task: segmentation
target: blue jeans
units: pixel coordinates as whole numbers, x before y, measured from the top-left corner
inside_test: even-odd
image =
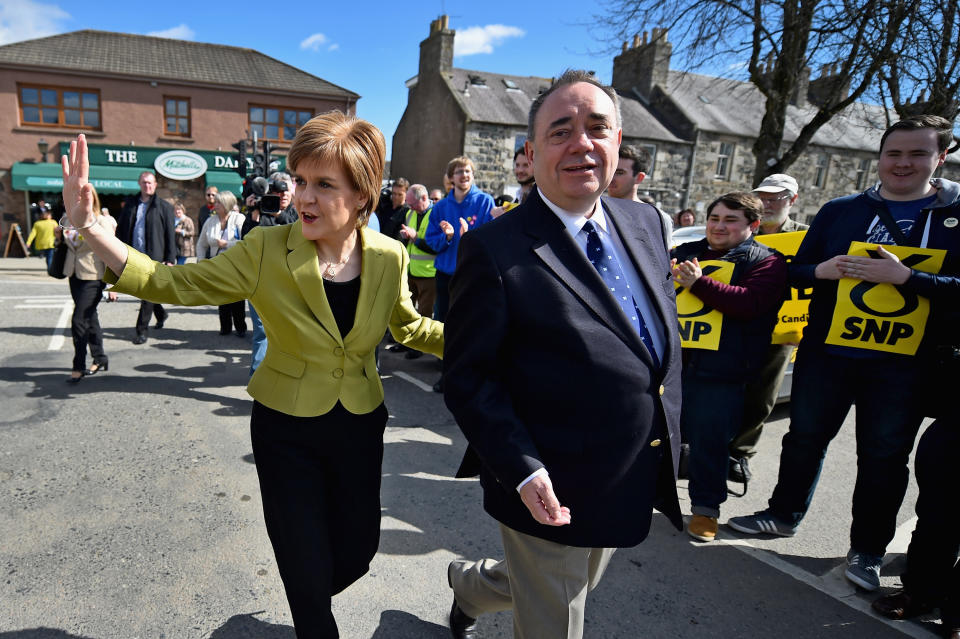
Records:
[[[267,347],[267,339],[264,331],[262,322],[252,303],[248,302],[249,311],[252,325],[252,349],[250,374],[251,377],[264,358]]]
[[[55,250],[53,247],[49,249],[44,249],[38,251],[45,259],[48,271],[52,263]]]
[[[920,366],[916,358],[901,356],[856,359],[826,353],[821,346],[800,344],[794,369],[789,430],[783,439],[778,481],[769,503],[770,512],[781,521],[797,526],[807,512],[818,481],[827,447],[838,432],[852,405],[856,407],[857,474],[852,507],[851,548],[859,552],[882,556],[895,533],[897,513],[905,494],[909,476],[908,459],[922,419]]]
[[[683,373],[682,390],[681,432],[690,449],[688,488],[693,514],[718,518],[720,505],[727,499],[728,447],[742,424],[745,390],[745,384],[713,379],[697,378],[695,374],[684,369]]]

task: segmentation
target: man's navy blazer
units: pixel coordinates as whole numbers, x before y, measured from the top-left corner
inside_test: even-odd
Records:
[[[682,525],[676,490],[676,461],[679,455],[680,377],[680,347],[674,293],[661,219],[653,207],[628,201],[602,199],[604,207],[645,287],[666,339],[659,369],[585,254],[536,191],[521,205],[494,221],[464,234],[451,287],[451,304],[445,324],[444,379],[446,402],[469,442],[479,461],[485,509],[497,520],[515,530],[562,544],[585,547],[629,547],[646,538],[654,506],[666,514],[679,530]],[[560,503],[571,510],[572,524],[556,527],[537,524],[521,501],[515,487],[532,473],[545,465]]]

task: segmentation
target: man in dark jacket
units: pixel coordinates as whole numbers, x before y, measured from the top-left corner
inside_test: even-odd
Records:
[[[931,177],[943,163],[953,139],[952,123],[939,116],[910,116],[891,125],[881,137],[877,185],[860,194],[829,201],[816,215],[789,269],[792,286],[813,289],[807,324],[797,354],[793,378],[790,427],[783,439],[778,481],[766,511],[728,520],[731,527],[748,534],[794,535],[812,500],[827,447],[841,427],[852,405],[856,405],[857,467],[846,577],[864,590],[877,590],[883,556],[896,531],[897,515],[908,485],[908,459],[924,415],[930,413],[932,397],[927,396],[935,354],[939,346],[956,344],[956,308],[960,293],[960,184]]]
[[[616,93],[585,71],[568,71],[532,103],[526,149],[535,169],[537,188],[512,212],[462,235],[445,332],[445,400],[479,460],[485,510],[500,523],[505,560],[453,561],[447,569],[455,600],[450,619],[453,637],[475,638],[474,619],[481,613],[513,609],[514,637],[582,638],[586,595],[598,583],[615,548],[637,545],[647,536],[654,506],[662,510],[679,529],[681,520],[675,482],[674,448],[679,445],[680,359],[673,288],[659,215],[649,205],[600,198],[615,170],[622,133]],[[450,172],[465,196],[472,179]],[[464,214],[453,208],[454,222]]]
[[[726,500],[727,448],[742,422],[747,383],[754,380],[761,368],[787,287],[787,265],[783,255],[756,242],[752,237],[760,223],[764,205],[756,195],[734,191],[717,199],[707,207],[706,239],[680,245],[672,252],[673,277],[697,308],[694,313],[678,307],[683,343],[683,397],[681,415],[681,432],[690,446],[689,489],[693,516],[688,524],[687,533],[700,541],[713,541],[716,536],[720,505]],[[731,268],[716,268],[727,262]],[[707,315],[710,309],[720,314]]]
[[[175,233],[176,219],[172,205],[156,195],[157,181],[156,177],[152,172],[144,171],[138,179],[141,191],[137,196],[132,196],[126,200],[118,217],[117,238],[156,260],[172,266],[176,262],[177,250]],[[146,343],[150,315],[154,315],[156,319],[155,329],[162,328],[168,315],[161,305],[143,300],[140,305],[136,326],[136,334],[133,340],[134,345]]]

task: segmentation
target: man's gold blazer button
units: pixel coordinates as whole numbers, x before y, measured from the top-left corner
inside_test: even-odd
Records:
[[[655,439],[650,442],[650,446],[653,447],[657,447],[661,445],[661,440],[659,439]]]
[[[663,396],[665,392],[665,388],[664,385],[660,385],[659,388],[659,395],[662,396]]]

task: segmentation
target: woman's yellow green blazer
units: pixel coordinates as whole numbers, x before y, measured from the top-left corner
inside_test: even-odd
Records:
[[[255,228],[240,243],[212,259],[195,264],[168,266],[155,262],[132,248],[120,278],[108,270],[103,279],[115,285],[113,290],[158,303],[186,305],[219,305],[248,298],[261,317],[268,340],[267,354],[247,385],[248,394],[267,407],[295,416],[316,416],[328,412],[339,400],[347,410],[358,415],[374,410],[384,399],[383,389],[375,363],[375,349],[388,326],[397,342],[441,357],[443,348],[443,324],[418,315],[412,304],[407,282],[408,254],[401,243],[363,227],[361,232],[362,252],[361,284],[353,329],[341,337],[325,294],[315,244],[302,236],[300,220],[291,225]]]

